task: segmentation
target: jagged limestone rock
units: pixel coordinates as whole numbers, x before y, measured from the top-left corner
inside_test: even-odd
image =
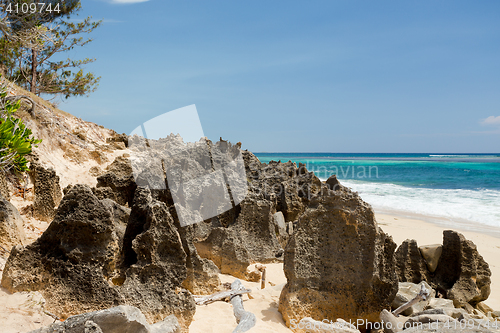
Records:
[[[40,238],[32,244],[25,247],[16,246],[11,253],[6,264],[2,279],[2,285],[10,291],[40,290],[47,302],[45,309],[63,318],[79,313],[108,308],[120,304],[136,306],[141,310],[149,321],[156,322],[171,314],[175,314],[184,328],[188,327],[194,314],[195,306],[190,294],[181,287],[186,277],[186,254],[183,249],[181,240],[165,204],[152,199],[150,192],[146,190],[138,191],[124,237],[123,245],[120,246],[119,229],[108,207],[94,195],[89,187],[84,185],[74,185],[63,199],[54,220]]]
[[[312,198],[309,206],[301,216],[285,250],[284,271],[288,281],[280,296],[279,309],[288,327],[292,319],[300,320],[305,317],[311,317],[316,320],[343,318],[348,321],[362,319],[374,322],[378,321],[381,310],[389,307],[398,290],[398,283],[395,271],[394,253],[396,246],[391,237],[383,232],[376,223],[373,211],[357,194],[345,189],[334,191],[327,189],[326,184],[323,194]]]
[[[26,244],[26,237],[24,231],[23,224],[23,220],[19,212],[14,205],[11,204],[7,199],[0,197],[0,245],[6,249],[6,250],[10,251],[13,246],[18,245],[22,245]]]
[[[33,163],[30,167],[32,176],[34,181],[34,196],[35,196],[33,204],[33,217],[34,217],[40,220],[50,222],[54,217],[56,213],[55,209],[59,204],[62,198],[62,191],[59,182],[59,178],[56,173],[52,168],[46,168],[37,163]]]
[[[97,178],[97,189],[104,187],[110,187],[115,196],[115,199],[111,198],[121,205],[131,207],[133,203],[135,189],[138,187],[135,180],[130,162],[126,157],[120,156],[115,159],[106,169],[106,173],[98,177]]]
[[[396,260],[396,270],[400,282],[410,282],[416,284],[420,283],[421,281],[425,281],[429,282],[431,280],[426,261],[422,256],[417,244],[416,240],[405,240],[397,249],[395,254]]]
[[[396,252],[397,269],[399,280],[417,283],[421,281],[426,281],[439,293],[446,298],[453,300],[456,307],[466,307],[469,303],[473,306],[482,301],[487,299],[490,293],[491,273],[489,266],[477,250],[476,245],[461,234],[452,230],[444,230],[442,250],[435,272],[430,272],[426,261],[422,256],[415,240],[407,240],[400,246]]]
[[[10,195],[8,183],[6,178],[6,174],[2,171],[0,171],[0,196],[6,199],[6,200],[10,200]]]

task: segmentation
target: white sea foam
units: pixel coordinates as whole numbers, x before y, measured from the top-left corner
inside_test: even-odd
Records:
[[[500,227],[500,191],[490,190],[440,189],[417,188],[385,183],[364,182],[352,180],[344,180],[340,179],[341,184],[351,188],[359,193],[363,200],[369,203],[376,209],[395,211],[405,213],[416,214],[448,219],[452,224],[454,220],[461,221],[468,221],[494,227]]]

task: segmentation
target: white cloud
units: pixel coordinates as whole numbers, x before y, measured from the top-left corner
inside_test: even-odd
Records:
[[[485,119],[484,118],[481,122],[482,125],[489,125],[500,126],[500,116],[494,117],[496,116],[490,116]]]
[[[109,2],[116,4],[129,4],[145,2],[150,1],[148,0],[112,0]]]

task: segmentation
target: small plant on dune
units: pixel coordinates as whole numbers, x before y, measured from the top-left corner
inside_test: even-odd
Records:
[[[14,102],[8,98],[6,82],[0,77],[1,82],[0,85],[0,171],[5,172],[13,168],[15,170],[19,172],[24,172],[29,170],[27,163],[26,155],[31,153],[33,147],[36,147],[42,141],[32,137],[32,131],[25,125],[21,119],[12,116],[20,107],[20,101]]]

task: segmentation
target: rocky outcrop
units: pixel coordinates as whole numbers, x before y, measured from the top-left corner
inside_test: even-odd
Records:
[[[131,207],[133,203],[135,189],[137,188],[130,162],[126,157],[122,156],[116,158],[106,169],[106,173],[98,177],[97,178],[97,188],[109,187],[114,194],[114,199],[108,195],[109,190],[106,190],[106,198],[110,198],[116,201],[118,204]]]
[[[26,244],[26,237],[24,232],[23,223],[23,219],[18,211],[7,199],[0,197],[0,245],[7,250],[10,251],[14,245],[22,245]]]
[[[128,135],[124,134],[126,133],[118,134],[119,133],[114,133],[114,135],[106,139],[107,144],[112,143],[123,143],[123,145],[124,147],[128,147]]]
[[[119,240],[119,244],[122,244],[122,242],[128,222],[131,213],[131,209],[124,206],[119,205],[114,201],[110,199],[102,199],[101,201],[111,214],[112,219],[114,223],[115,231],[117,235]]]
[[[298,216],[304,212],[312,196],[321,191],[321,181],[315,176],[313,172],[308,172],[305,165],[300,163],[298,167],[295,163],[289,161],[285,163],[271,161],[267,164],[261,163],[251,152],[244,152],[243,156],[245,161],[246,173],[249,180],[250,191],[265,194],[269,196],[273,194],[277,197],[276,207],[277,211],[282,211],[285,218],[286,222],[297,220]]]
[[[209,236],[204,241],[196,243],[195,244],[197,251],[201,257],[211,260],[220,270],[224,274],[229,274],[242,279],[247,279],[247,268],[251,263],[250,256],[247,250],[243,245],[234,230],[222,227],[219,227],[212,230]]]
[[[50,222],[54,217],[56,213],[55,209],[59,204],[62,198],[62,191],[59,182],[59,178],[56,173],[52,168],[46,168],[35,162],[30,166],[31,170],[31,174],[34,182],[34,196],[35,196],[33,204],[33,217],[34,217],[40,220]]]
[[[28,290],[41,290],[47,301],[47,309],[64,317],[72,314],[114,306],[114,300],[119,295],[107,284],[107,278],[112,275],[116,261],[115,254],[119,248],[116,234],[110,212],[92,193],[88,187],[81,185],[75,185],[64,198],[53,221],[38,240],[24,248],[20,246],[15,247],[8,258],[2,278],[2,286],[13,292]]]
[[[223,274],[230,274],[238,278],[247,279],[248,275],[247,267],[253,263],[258,262],[264,263],[277,261],[281,247],[276,235],[273,215],[275,212],[275,204],[261,196],[250,193],[240,205],[240,210],[235,222],[228,227],[218,227],[214,228],[206,239],[200,242],[195,243],[197,250],[201,257],[212,260],[217,266]]]
[[[93,332],[98,333],[100,332],[105,333],[181,333],[180,328],[176,317],[172,315],[167,317],[162,321],[152,325],[148,323],[143,313],[136,307],[121,305],[113,308],[72,316],[63,322],[58,322],[53,324],[48,327],[37,329],[29,333],[87,333]]]
[[[436,267],[430,266],[436,270],[432,273],[427,262],[423,257],[415,240],[407,240],[396,250],[397,272],[400,281],[418,283],[425,280],[444,297],[453,300],[456,306],[465,306],[470,303],[473,307],[479,302],[487,299],[490,293],[491,273],[488,265],[478,252],[475,244],[456,231],[446,230],[443,234],[443,246],[435,255],[439,254]],[[433,245],[433,249],[440,248]]]
[[[10,200],[10,195],[8,183],[6,178],[6,174],[2,171],[0,169],[0,196],[8,200]]]
[[[186,254],[172,219],[165,205],[152,199],[148,190],[138,190],[125,233],[122,246],[120,246],[119,228],[109,208],[93,194],[90,188],[84,185],[74,185],[63,199],[53,222],[39,239],[25,248],[18,246],[13,249],[6,264],[1,285],[13,292],[27,290],[40,290],[47,301],[46,309],[63,318],[79,313],[108,308],[121,303],[138,307],[150,322],[158,322],[173,313],[184,328],[191,322],[195,309],[195,305],[189,293],[180,287],[186,277]]]
[[[187,276],[183,283],[183,287],[190,291],[192,293],[198,295],[208,295],[220,290],[221,282],[218,275],[220,271],[213,261],[200,257],[193,242],[196,226],[196,224],[184,227],[179,227],[178,229],[182,242],[184,250],[187,255],[186,260]]]
[[[136,306],[141,309],[148,319],[153,322],[163,319],[166,315],[175,314],[183,328],[188,328],[194,314],[195,308],[194,302],[188,291],[182,288],[182,284],[187,276],[186,260],[187,256],[183,248],[181,239],[170,214],[165,204],[153,199],[148,189],[138,188],[134,199],[134,203],[124,237],[121,268],[125,282],[118,288],[129,304]]]
[[[305,317],[311,317],[316,320],[341,318],[347,321],[361,319],[374,322],[378,321],[380,310],[389,308],[398,290],[398,284],[395,269],[394,251],[396,246],[391,237],[383,232],[377,225],[373,211],[369,205],[360,199],[357,194],[345,189],[335,191],[327,189],[325,184],[322,194],[312,198],[306,211],[302,214],[285,250],[284,267],[287,282],[280,296],[279,309],[289,327],[292,319],[299,320]]]
[[[469,303],[474,306],[479,302],[487,299],[490,294],[491,274],[488,264],[479,253],[475,244],[456,231],[448,230],[443,231],[443,247],[441,256],[435,272],[435,276],[433,280],[437,290],[444,290],[446,298],[453,299],[455,306]]]
[[[329,189],[336,191],[337,190],[342,189],[342,186],[338,180],[336,176],[337,175],[333,175],[329,177],[326,182],[325,182]]]

